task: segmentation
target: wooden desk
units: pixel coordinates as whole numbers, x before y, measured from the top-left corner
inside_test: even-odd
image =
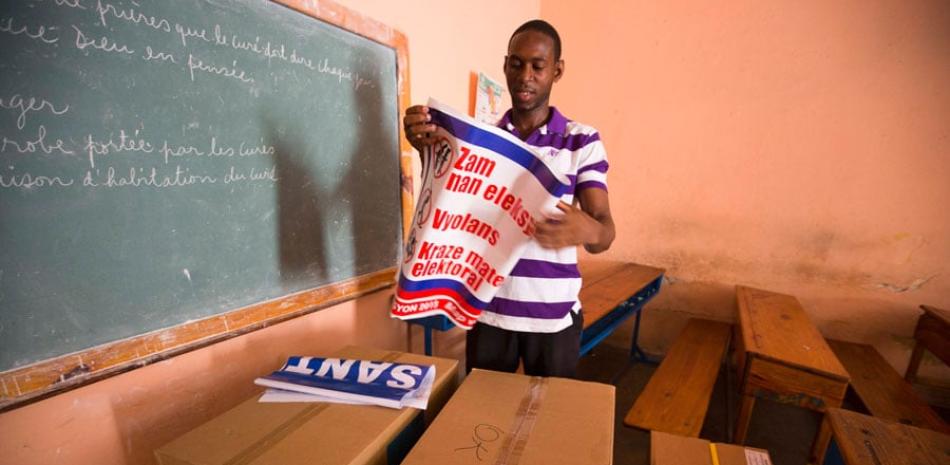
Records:
[[[916,341],[907,370],[905,374],[905,379],[910,382],[915,382],[917,373],[923,354],[923,350],[926,349],[942,360],[946,364],[950,365],[950,311],[945,310],[925,305],[921,305],[925,313],[919,318],[914,335]]]
[[[642,307],[659,292],[665,270],[633,263],[617,261],[584,260],[578,264],[584,282],[578,298],[583,306],[584,327],[581,339],[581,356],[585,355],[610,334],[631,315],[636,315],[630,353],[632,359],[646,360],[646,356],[638,345],[638,338]]]
[[[640,322],[640,309],[659,292],[665,270],[633,263],[617,261],[586,260],[579,263],[583,282],[579,297],[583,307],[584,321],[580,354],[584,355],[610,334],[622,323],[632,315],[636,316],[631,346],[631,358],[646,361],[646,357],[638,345],[638,338]],[[440,315],[406,321],[424,327],[424,347],[426,355],[432,355],[432,330],[445,331],[455,327],[448,318]]]
[[[736,339],[742,398],[735,435],[737,445],[744,442],[756,398],[767,399],[796,405],[821,412],[841,405],[849,382],[849,376],[817,329],[810,320],[795,297],[737,285],[737,293],[739,324],[736,329],[740,333]],[[830,436],[819,434],[815,441],[815,458],[823,456]]]
[[[822,425],[823,430],[830,430],[843,460],[846,465],[945,465],[950,463],[950,435],[910,426],[836,408],[829,408]]]

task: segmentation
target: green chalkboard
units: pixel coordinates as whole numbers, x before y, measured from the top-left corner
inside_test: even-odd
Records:
[[[395,266],[402,238],[398,130],[397,57],[393,49],[275,3],[267,1],[22,0],[1,2],[0,11],[0,371],[7,370]]]

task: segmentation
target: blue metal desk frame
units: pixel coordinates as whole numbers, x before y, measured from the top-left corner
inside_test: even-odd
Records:
[[[659,292],[664,275],[662,274],[656,278],[583,331],[581,338],[580,356],[584,356],[632,315],[636,316],[632,339],[630,357],[632,361],[653,363],[638,345],[638,340],[642,308],[647,303]],[[423,326],[424,330],[424,349],[426,355],[432,356],[432,330],[445,331],[455,327],[448,318],[440,315],[436,316],[407,320],[408,323]]]
[[[632,315],[635,315],[635,321],[631,344],[630,360],[641,362],[652,362],[638,345],[638,341],[642,310],[643,306],[651,300],[659,292],[664,275],[660,274],[659,276],[591,325],[585,328],[581,336],[580,356],[584,356]]]

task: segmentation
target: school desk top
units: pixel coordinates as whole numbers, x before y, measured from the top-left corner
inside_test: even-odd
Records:
[[[793,368],[818,374],[829,378],[847,382],[849,375],[830,348],[824,338],[809,318],[795,297],[738,285],[737,292],[739,322],[743,348],[751,355],[786,365]]]
[[[826,419],[830,426],[839,449],[846,465],[944,465],[950,462],[950,435],[881,419],[846,410],[833,408],[828,411]]]

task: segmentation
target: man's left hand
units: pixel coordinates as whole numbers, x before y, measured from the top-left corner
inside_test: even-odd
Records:
[[[563,215],[548,218],[535,222],[535,238],[544,248],[559,248],[586,244],[596,240],[600,224],[580,208],[562,201],[556,206]]]

